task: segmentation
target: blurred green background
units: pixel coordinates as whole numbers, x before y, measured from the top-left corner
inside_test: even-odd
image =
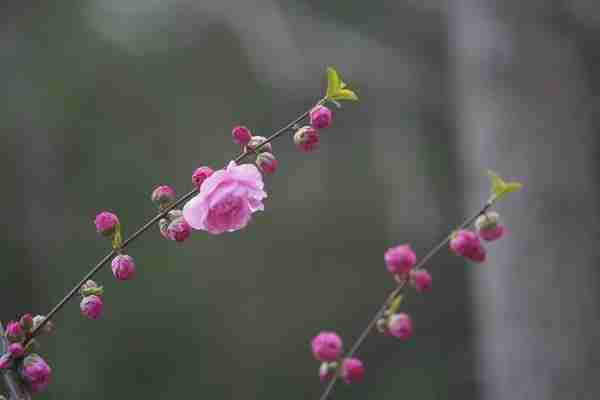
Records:
[[[600,353],[594,339],[598,333],[598,154],[598,120],[600,6],[586,1],[412,1],[68,0],[49,2],[5,0],[0,9],[0,73],[3,90],[0,111],[4,224],[0,319],[7,321],[25,312],[44,313],[106,252],[109,244],[98,237],[91,221],[104,208],[118,213],[127,235],[155,212],[148,195],[156,184],[170,184],[181,193],[189,191],[191,171],[201,165],[222,166],[238,153],[230,138],[231,127],[240,123],[265,136],[304,111],[323,94],[325,66],[334,64],[362,100],[335,112],[333,127],[323,133],[319,151],[301,155],[288,137],[273,144],[281,168],[265,181],[269,196],[265,208],[244,231],[218,236],[197,232],[183,245],[163,241],[156,228],[127,249],[139,265],[136,280],[119,283],[104,269],[96,280],[105,285],[105,313],[101,322],[84,320],[74,300],[56,319],[56,334],[43,340],[42,352],[54,369],[52,386],[40,399],[172,398],[317,399],[321,388],[307,342],[321,329],[337,330],[349,346],[393,285],[382,263],[385,248],[409,241],[420,256],[487,198],[486,167],[525,181],[527,190],[502,205],[511,237],[491,246],[489,264],[470,268],[444,250],[428,267],[434,275],[434,291],[425,296],[412,296],[404,303],[415,323],[415,338],[405,343],[373,336],[358,353],[368,368],[364,385],[336,387],[334,399],[597,398]]]

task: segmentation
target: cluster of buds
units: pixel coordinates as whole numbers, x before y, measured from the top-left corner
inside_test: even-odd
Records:
[[[486,259],[486,250],[480,239],[490,242],[498,239],[502,237],[505,231],[504,227],[501,223],[498,213],[494,212],[486,212],[477,218],[475,225],[475,232],[465,229],[457,231],[453,233],[450,242],[450,249],[456,254],[476,263],[483,263]]]
[[[42,357],[35,353],[38,347],[38,343],[33,337],[33,332],[46,320],[45,316],[39,315],[35,317],[28,313],[23,315],[18,321],[12,321],[7,324],[5,332],[5,337],[9,344],[5,354],[0,355],[0,370],[12,368],[17,372],[31,393],[37,393],[45,390],[50,382],[51,369]],[[53,330],[53,325],[51,321],[47,321],[41,329],[36,335],[40,333],[51,333]]]
[[[165,239],[180,242],[185,241],[190,235],[192,229],[183,216],[181,210],[170,210],[166,217],[160,219],[158,223],[159,230],[161,234]],[[172,204],[175,199],[175,191],[170,187],[166,185],[161,185],[154,189],[151,196],[152,201],[157,205],[160,211]],[[196,170],[192,176],[192,182],[199,191],[200,186],[205,179],[214,172],[208,167],[201,167]]]
[[[306,152],[317,150],[320,139],[320,130],[331,126],[332,120],[332,111],[328,108],[320,104],[318,104],[309,111],[310,125],[304,126],[297,130],[294,135],[294,143],[299,150]]]
[[[271,143],[267,142],[267,138],[263,136],[254,136],[250,130],[250,129],[244,126],[235,126],[232,131],[232,137],[234,142],[242,146],[245,152],[256,154],[255,162],[258,168],[265,174],[271,174],[275,172],[278,166],[278,161],[273,152],[273,147]]]
[[[408,243],[390,248],[384,253],[384,258],[387,270],[392,273],[396,281],[400,284],[408,283],[412,287],[419,293],[428,292],[432,287],[432,278],[429,272],[422,268],[418,269],[414,268],[417,260],[417,256]]]
[[[319,370],[319,376],[322,383],[328,382],[337,375],[341,377],[343,381],[349,384],[357,382],[361,382],[364,376],[364,367],[362,361],[357,358],[347,357],[342,359],[343,345],[342,340],[336,333],[324,331],[320,333],[311,340],[311,350],[315,359],[321,362]]]

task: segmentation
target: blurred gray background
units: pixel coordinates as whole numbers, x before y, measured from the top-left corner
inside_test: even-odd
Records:
[[[307,341],[321,329],[337,330],[349,345],[393,285],[383,265],[383,250],[393,244],[411,242],[420,256],[487,198],[486,168],[525,182],[525,190],[499,204],[509,235],[489,248],[489,262],[471,267],[444,251],[428,266],[435,279],[432,293],[408,298],[404,308],[413,315],[416,336],[407,343],[373,336],[359,352],[368,369],[364,385],[336,388],[335,399],[594,399],[600,397],[599,291],[599,184],[600,3],[593,0],[399,0],[395,1],[77,0],[50,2],[5,0],[0,7],[0,114],[3,227],[0,319],[7,321],[25,312],[45,313],[107,249],[108,244],[97,237],[91,220],[100,209],[117,211],[127,234],[155,212],[148,195],[155,184],[171,184],[181,193],[189,189],[192,169],[204,163],[219,168],[237,153],[229,135],[232,126],[241,123],[266,136],[314,103],[324,91],[324,67],[334,65],[362,99],[335,112],[334,126],[323,133],[319,151],[300,155],[288,138],[274,143],[281,168],[267,180],[268,202],[245,231],[214,237],[199,232],[183,245],[162,241],[155,229],[128,249],[139,265],[136,280],[118,284],[107,269],[97,277],[105,286],[105,317],[96,323],[82,318],[75,300],[56,318],[57,334],[43,340],[43,353],[54,368],[53,383],[43,399],[171,398],[316,399],[321,390]]]

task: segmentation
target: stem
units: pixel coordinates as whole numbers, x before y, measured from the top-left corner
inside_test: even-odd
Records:
[[[43,322],[34,329],[29,337],[24,341],[24,347],[33,338],[38,334],[45,324],[53,318],[65,305],[70,300],[77,294],[82,285],[90,279],[118,253],[113,249],[101,259],[49,312]],[[171,210],[179,206],[197,194],[198,190],[194,189],[181,197],[158,214],[146,222],[121,244],[119,251],[125,248],[149,229],[161,219],[166,217]],[[304,119],[309,115],[310,111],[305,112],[269,136],[264,142],[257,146],[252,150],[246,148],[233,160],[237,164],[242,161],[250,155],[256,153],[260,148],[273,141]],[[326,99],[321,99],[316,104],[322,104]]]
[[[397,297],[406,285],[407,280],[403,280],[389,295],[353,344],[350,349],[345,355],[344,358],[352,357],[359,349],[362,344],[366,339],[393,300]],[[443,248],[448,244],[452,237],[452,232],[436,245],[415,265],[414,269],[416,270],[421,268]],[[490,200],[476,213],[462,222],[456,230],[465,229],[475,222],[477,218],[487,212],[492,206],[494,201]],[[326,400],[329,395],[332,391],[340,375],[339,373],[336,373],[324,390],[319,400]]]

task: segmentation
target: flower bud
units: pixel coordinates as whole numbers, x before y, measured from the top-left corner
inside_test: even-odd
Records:
[[[22,357],[24,353],[24,349],[22,344],[17,342],[18,343],[11,343],[8,347],[8,353],[12,355],[13,358],[18,358]]]
[[[315,128],[311,126],[304,126],[296,131],[294,135],[294,142],[297,148],[302,151],[306,152],[310,152],[317,149],[319,142],[320,136],[319,131]]]
[[[23,315],[22,315],[19,322],[24,332],[26,332],[26,333],[31,331],[33,327],[33,319],[32,314],[28,313],[27,313]]]
[[[97,232],[105,236],[111,237],[110,236],[114,235],[116,228],[119,223],[118,217],[113,213],[105,211],[98,214],[95,219],[95,224]]]
[[[42,332],[48,334],[52,333],[54,330],[54,324],[51,320],[47,322],[46,322],[42,328]],[[46,318],[44,315],[36,315],[33,319],[33,329],[38,329],[36,328],[42,324],[42,323]]]
[[[253,136],[249,142],[248,141],[247,148],[250,150],[255,151],[259,153],[264,152],[268,152],[272,153],[272,147],[271,143],[268,143],[264,145],[261,145],[267,140],[265,137],[261,136]]]
[[[132,279],[135,275],[136,267],[132,256],[119,254],[112,260],[111,265],[112,272],[116,279],[121,280],[127,280]]]
[[[475,225],[477,231],[480,237],[484,240],[489,241],[493,241],[498,239],[502,237],[504,233],[504,226],[500,222],[500,218],[498,213],[492,211],[482,215],[477,218]]]
[[[334,377],[336,370],[338,367],[338,363],[336,362],[326,363],[328,362],[324,362],[320,365],[319,372],[319,376],[321,383],[325,383],[332,379]]]
[[[232,131],[232,135],[234,142],[240,145],[244,146],[248,144],[252,137],[251,131],[246,127],[244,126],[235,126]]]
[[[12,358],[10,353],[5,353],[0,356],[0,370],[6,369],[10,367],[12,364]]]
[[[412,336],[413,330],[412,322],[408,314],[403,313],[399,313],[391,316],[388,321],[388,327],[390,334],[402,340],[406,340]]]
[[[330,126],[332,122],[332,113],[330,109],[322,105],[317,105],[311,109],[309,114],[311,126],[317,129],[322,129],[326,128]]]
[[[103,308],[103,303],[100,297],[96,295],[90,295],[83,298],[80,304],[80,309],[83,315],[91,319],[97,319],[101,316]]]
[[[410,275],[410,282],[417,292],[422,293],[430,290],[432,286],[432,279],[431,275],[427,271],[423,269],[417,270],[411,270]]]
[[[384,257],[385,261],[388,271],[394,274],[400,274],[409,272],[411,268],[415,265],[416,261],[416,255],[408,244],[406,245],[402,245],[390,248],[385,252]]]
[[[172,221],[168,226],[166,233],[168,239],[173,241],[182,242],[186,240],[190,236],[191,232],[191,227],[184,218],[183,216],[182,216]]]
[[[258,154],[256,159],[256,163],[258,167],[262,172],[266,174],[270,174],[274,173],[278,165],[278,161],[272,153],[265,152]]]
[[[29,389],[32,393],[38,393],[44,391],[50,383],[51,369],[44,359],[37,354],[34,353],[26,356],[19,370],[20,376],[27,385]]]
[[[81,286],[80,290],[80,294],[83,296],[97,295],[99,296],[103,294],[103,287],[98,285],[95,281],[91,280],[89,280]]]
[[[5,335],[7,339],[11,342],[19,342],[23,340],[24,338],[24,333],[21,326],[19,322],[14,321],[10,321],[7,325],[5,332]]]
[[[464,257],[476,263],[481,263],[485,262],[487,257],[486,255],[486,251],[484,247],[480,245],[478,248],[477,248],[471,253],[470,253]]]
[[[478,237],[474,232],[467,230],[460,230],[460,231],[453,233],[450,245],[451,250],[456,254],[475,262],[481,262],[485,261],[486,255],[485,251]]]
[[[311,349],[314,357],[320,361],[327,362],[336,361],[342,353],[342,340],[335,332],[321,332],[311,340]]]
[[[174,190],[170,186],[164,185],[156,187],[153,191],[151,195],[151,200],[160,207],[166,206],[175,200],[176,195]]]
[[[194,186],[197,190],[200,190],[202,184],[206,179],[212,175],[214,171],[209,167],[207,166],[201,166],[195,170],[192,176],[192,182]]]
[[[354,383],[358,383],[362,381],[364,376],[364,368],[363,364],[360,359],[354,358],[346,358],[342,361],[341,368],[341,377],[345,383],[350,384]]]

